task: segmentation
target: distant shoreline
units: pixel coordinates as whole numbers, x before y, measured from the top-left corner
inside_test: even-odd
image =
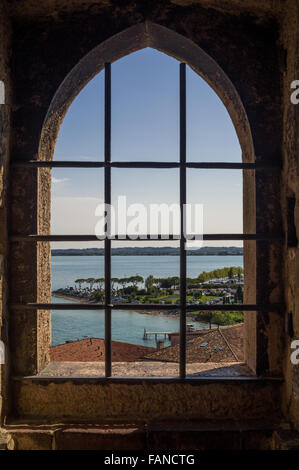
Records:
[[[120,248],[112,248],[112,256],[180,256],[180,252],[179,248],[171,247],[122,247]],[[243,256],[243,248],[239,247],[204,247],[194,250],[187,250],[187,256]],[[88,248],[78,249],[74,248],[72,249],[52,249],[51,252],[52,256],[104,256],[104,248]]]
[[[112,256],[177,256],[177,257],[181,255],[177,254],[170,253],[162,254],[146,253],[142,254],[138,253],[134,254],[135,253],[128,254],[116,253],[112,253]],[[188,252],[188,255],[193,256],[243,256],[243,253],[233,253],[221,254],[217,253],[193,254],[189,254]],[[104,256],[104,254],[83,254],[85,253],[76,254],[70,253],[72,254],[55,253],[51,255],[54,256]]]

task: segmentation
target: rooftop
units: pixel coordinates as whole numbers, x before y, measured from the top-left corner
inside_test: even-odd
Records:
[[[216,363],[223,362],[230,363],[243,361],[243,324],[239,324],[219,329],[202,330],[195,335],[192,339],[192,334],[187,334],[187,344],[186,359],[187,363],[201,363],[212,362]],[[143,359],[155,361],[179,362],[179,344],[148,353]]]
[[[243,361],[243,324],[239,324],[219,329],[204,330],[191,334],[187,334],[187,364],[212,363],[239,363]],[[112,341],[112,362],[125,364],[131,362],[142,364],[143,361],[149,363],[173,363],[173,373],[177,370],[179,359],[179,344],[157,350],[154,348],[117,341]],[[75,341],[52,347],[50,353],[51,362],[56,363],[62,362],[66,363],[85,362],[83,363],[104,362],[105,358],[105,344],[103,339],[95,338],[89,338],[81,340]],[[144,364],[139,369],[145,367]],[[130,369],[134,368],[131,364]],[[152,367],[157,368],[154,364]]]
[[[54,362],[103,362],[105,359],[105,344],[103,339],[95,338],[88,338],[86,339],[70,342],[56,346],[51,347],[50,352],[50,360]],[[133,362],[143,356],[155,351],[154,348],[132,344],[116,341],[112,341],[112,361],[117,362],[121,361],[126,362]]]

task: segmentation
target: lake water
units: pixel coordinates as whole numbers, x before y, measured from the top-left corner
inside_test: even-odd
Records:
[[[179,318],[163,316],[154,316],[125,310],[112,312],[112,339],[120,341],[149,346],[155,346],[155,338],[144,340],[143,335],[144,328],[149,331],[179,331]],[[75,311],[53,310],[52,315],[52,345],[62,344],[68,341],[91,337],[104,338],[104,312],[97,310],[87,310]],[[69,286],[75,286],[75,279],[92,277],[97,278],[104,277],[104,258],[100,256],[54,256],[52,260],[52,290]],[[163,277],[179,275],[179,256],[112,256],[112,277],[125,277],[137,274],[146,277],[151,274],[155,277]],[[202,272],[224,267],[237,266],[243,267],[243,256],[189,256],[187,264],[187,277],[196,277]],[[53,302],[65,303],[70,301],[53,297]],[[196,328],[204,328],[208,325],[196,323]]]

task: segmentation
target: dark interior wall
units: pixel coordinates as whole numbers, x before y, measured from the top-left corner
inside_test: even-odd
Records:
[[[12,67],[17,110],[14,114],[14,137],[13,158],[32,158],[37,152],[41,126],[52,97],[66,75],[84,55],[104,40],[137,23],[149,20],[174,30],[194,41],[220,65],[235,85],[245,106],[252,127],[257,155],[263,158],[280,159],[281,128],[279,120],[281,101],[281,91],[279,35],[279,29],[276,19],[266,17],[260,18],[250,14],[233,15],[202,7],[197,4],[189,6],[180,6],[167,1],[151,1],[127,2],[125,8],[122,2],[113,2],[113,6],[95,5],[87,10],[58,13],[53,17],[18,17],[13,20],[13,56]]]
[[[8,393],[7,393],[9,357],[8,344],[8,325],[7,298],[8,294],[7,283],[7,256],[8,252],[7,231],[8,201],[8,169],[10,145],[10,126],[11,104],[11,89],[9,64],[10,56],[10,22],[7,10],[2,2],[0,5],[0,80],[4,83],[5,91],[4,95],[5,101],[0,104],[0,340],[5,346],[6,364],[0,366],[0,427],[1,425],[1,417],[7,411],[8,403]]]
[[[299,424],[299,364],[292,364],[290,357],[292,352],[291,343],[295,340],[299,340],[299,252],[298,247],[299,231],[299,105],[291,102],[291,93],[295,91],[290,84],[295,80],[299,80],[299,3],[288,0],[284,10],[284,14],[282,18],[281,41],[285,49],[285,65],[283,75],[284,92],[283,97],[284,102],[283,123],[283,161],[281,202],[283,211],[283,222],[286,235],[283,254],[283,268],[286,310],[284,364],[285,385],[284,390],[284,405],[285,413],[289,414],[294,423]]]

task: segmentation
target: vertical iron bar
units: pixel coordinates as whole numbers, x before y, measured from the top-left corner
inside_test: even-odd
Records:
[[[111,64],[106,62],[105,67],[105,145],[105,151],[104,153],[105,163],[111,163]],[[109,236],[111,229],[111,222],[109,217],[107,216],[105,246],[105,301],[106,305],[111,305],[111,240]],[[105,376],[110,378],[111,374],[111,308],[106,306],[105,313]],[[105,204],[111,204],[111,167],[106,164],[104,171],[104,194]]]
[[[184,239],[186,225],[185,222],[186,187],[186,167],[182,164],[180,167],[180,230],[181,239],[180,237],[180,301],[181,305],[180,318],[180,378],[184,379],[186,375],[186,260],[185,237]],[[186,64],[182,63],[180,65],[180,162],[181,164],[186,162]]]

